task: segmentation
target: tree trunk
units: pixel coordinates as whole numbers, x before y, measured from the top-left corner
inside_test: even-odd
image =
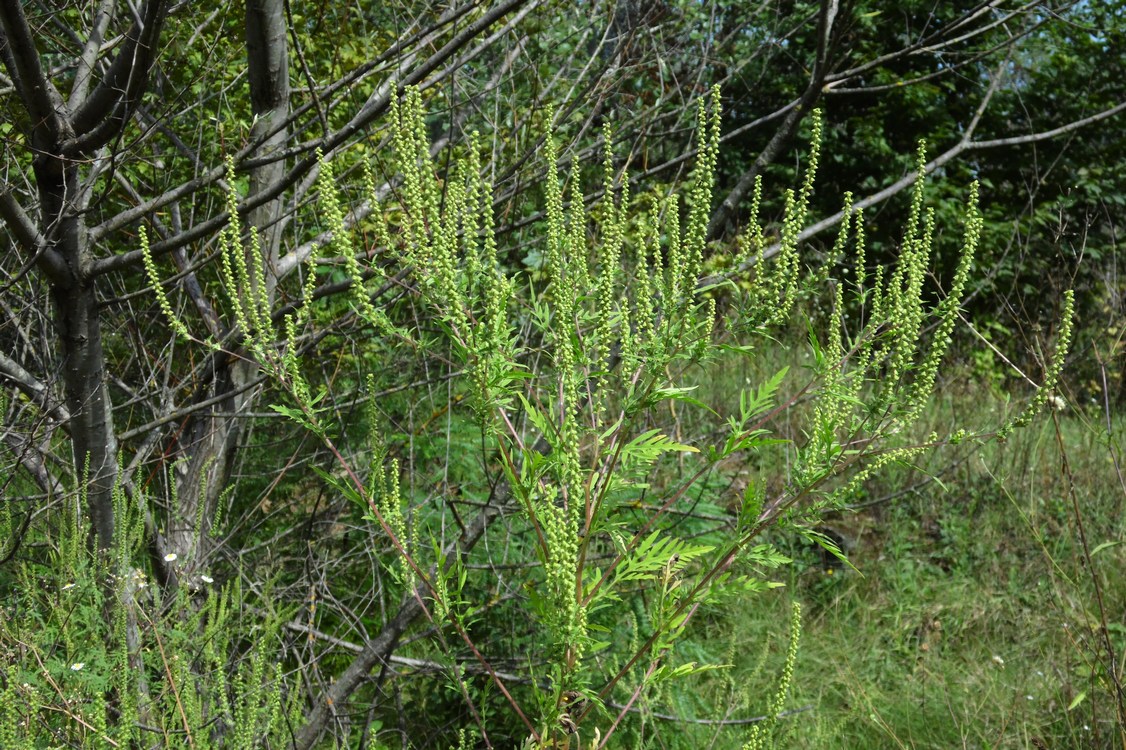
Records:
[[[87,273],[93,257],[80,200],[72,198],[80,195],[78,162],[63,157],[59,143],[54,143],[37,157],[35,169],[40,198],[41,224],[48,246],[60,255],[68,270],[66,277],[51,284],[51,295],[54,302],[60,360],[60,378],[63,385],[65,402],[71,417],[70,427],[75,471],[82,487],[97,546],[102,549],[110,549],[115,533],[113,491],[118,479],[117,446],[112,413],[112,402],[105,379],[106,371],[95,285]]]
[[[71,427],[74,465],[80,479],[85,481],[84,490],[87,508],[98,545],[101,549],[109,549],[113,543],[115,531],[113,492],[118,475],[117,448],[112,415],[112,403],[105,383],[105,365],[94,285],[80,281],[69,288],[52,287],[52,295],[55,301],[61,358],[61,374],[67,406],[72,416]],[[80,257],[88,254],[88,250],[79,245],[74,252]]]
[[[244,420],[237,416],[253,407],[259,389],[248,387],[257,373],[256,364],[243,356],[217,357],[211,387],[198,394],[199,402],[227,394],[227,398],[192,416],[181,441],[187,461],[185,472],[177,478],[177,503],[168,527],[167,548],[178,555],[177,570],[192,585],[210,555],[206,540],[219,498],[228,486],[243,431]],[[248,0],[246,10],[248,80],[255,121],[250,134],[251,141],[262,144],[251,157],[259,164],[250,172],[250,196],[254,195],[281,180],[285,172],[285,159],[270,160],[270,156],[283,149],[287,138],[286,121],[289,115],[289,57],[283,0]],[[247,223],[257,230],[262,251],[266,298],[272,308],[275,297],[276,273],[284,229],[284,193],[248,212]],[[247,297],[257,299],[258,288],[251,288]],[[249,268],[254,261],[247,249],[246,260]],[[257,275],[251,274],[252,284],[258,285]]]

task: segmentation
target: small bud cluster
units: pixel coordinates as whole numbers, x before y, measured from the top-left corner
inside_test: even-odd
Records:
[[[319,172],[317,182],[319,194],[318,207],[324,217],[327,228],[331,234],[330,247],[334,255],[343,261],[351,283],[352,300],[362,318],[382,333],[394,333],[394,328],[384,311],[375,307],[365,289],[365,274],[361,268],[351,241],[350,234],[345,225],[344,214],[339,201],[332,163],[324,158],[323,154],[318,149]],[[313,298],[308,282],[315,277],[309,272],[305,294],[307,303]]]
[[[765,720],[752,726],[748,741],[743,746],[743,750],[764,750],[772,745],[771,736],[785,705],[792,680],[799,648],[802,628],[801,617],[801,605],[796,600],[793,604],[790,627],[790,641],[777,690],[768,707]]]
[[[182,339],[187,340],[191,338],[185,325],[174,312],[161,283],[151,252],[147,232],[143,225],[139,229],[139,242],[142,253],[143,262],[148,278],[163,314],[171,327]]]
[[[268,359],[274,338],[266,289],[265,270],[256,228],[250,228],[248,245],[243,248],[242,227],[238,211],[238,195],[236,191],[236,175],[233,157],[227,156],[227,184],[226,208],[228,215],[227,224],[219,234],[220,274],[234,317],[235,326],[243,335],[247,346],[260,361]]]
[[[770,270],[761,268],[755,292],[755,306],[761,313],[765,325],[777,325],[786,321],[798,298],[801,274],[798,240],[807,215],[820,158],[823,130],[820,110],[813,110],[809,157],[801,188],[796,194],[792,189],[785,192],[784,210],[778,250]],[[755,252],[762,252],[765,241],[756,215],[751,223],[750,237],[743,244],[741,255],[753,256]],[[756,211],[761,199],[761,183],[756,181],[753,205]]]
[[[1057,385],[1072,340],[1074,323],[1074,290],[1065,290],[1061,314],[1061,318],[1054,355],[1048,363],[1044,380],[1033,397],[1019,415],[999,430],[997,435],[1001,439],[1006,439],[1013,430],[1027,425],[1045,406]]]

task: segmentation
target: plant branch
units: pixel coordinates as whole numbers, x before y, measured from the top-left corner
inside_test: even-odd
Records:
[[[839,8],[837,0],[822,0],[818,18],[818,44],[812,72],[807,87],[795,105],[787,113],[771,139],[748,170],[744,172],[713,213],[707,229],[707,237],[714,240],[723,234],[730,219],[734,216],[739,204],[763,169],[774,162],[784,145],[792,139],[805,115],[821,95],[830,62],[834,25]]]
[[[156,57],[159,37],[168,13],[167,0],[147,0],[140,10],[139,18],[127,33],[124,44],[100,81],[90,93],[79,102],[69,122],[77,138],[66,146],[68,154],[75,156],[91,153],[114,137],[148,87],[149,74]]]
[[[25,15],[22,2],[2,2],[0,6],[0,58],[8,70],[15,88],[33,123],[33,130],[41,137],[40,146],[57,143],[66,128],[65,112],[66,108],[61,96],[44,73],[33,37]]]
[[[505,0],[482,15],[392,86],[388,84],[381,86],[373,97],[344,125],[325,138],[320,145],[326,156],[360,132],[389,109],[392,98],[411,86],[420,84],[459,50],[501,18],[533,0]],[[184,197],[213,182],[223,174],[224,168],[215,168],[205,175],[188,182],[144,204],[119,214],[109,221],[90,230],[93,237],[98,237],[113,229],[126,225],[178,198]],[[305,155],[278,180],[239,203],[238,212],[244,214],[280,196],[313,170],[318,162],[314,155]],[[229,219],[227,212],[223,211],[187,230],[178,236],[152,245],[149,251],[156,257],[208,236],[225,226]],[[140,249],[94,261],[90,271],[92,277],[139,265],[143,258]]]

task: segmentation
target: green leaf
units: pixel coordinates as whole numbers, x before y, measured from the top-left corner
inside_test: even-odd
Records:
[[[544,438],[550,442],[555,435],[555,431],[546,416],[533,406],[522,393],[517,393],[523,405],[528,418]]]
[[[651,462],[661,454],[667,452],[700,452],[695,447],[675,442],[656,429],[641,433],[622,449],[622,460],[632,459],[643,462]]]
[[[683,677],[713,670],[726,669],[732,666],[728,664],[699,665],[695,662],[690,662],[671,669],[668,665],[662,665],[655,671],[650,679],[651,683]]]
[[[802,537],[817,544],[854,571],[863,575],[847,558],[836,543],[830,537],[813,529],[797,528]]]
[[[271,404],[270,409],[282,415],[287,417],[296,423],[310,430],[314,429],[312,425],[301,410],[296,408],[284,406],[276,404]]]
[[[757,389],[744,391],[740,396],[740,413],[744,423],[764,414],[774,406],[776,396],[781,384],[788,372],[789,367],[783,367],[765,382],[760,385]]]
[[[693,559],[711,551],[713,546],[693,545],[674,537],[661,537],[662,531],[657,530],[641,541],[631,556],[622,562],[617,571],[615,582],[621,582],[653,578],[657,572],[669,566],[678,569]]]
[[[599,442],[602,443],[609,439],[618,429],[624,421],[624,414],[621,414],[618,419],[599,436]]]
[[[743,503],[740,511],[739,520],[742,526],[749,527],[757,523],[763,507],[765,498],[765,492],[761,486],[753,482],[748,482],[747,486],[744,491]]]
[[[1121,540],[1113,540],[1104,542],[1098,545],[1092,550],[1090,554],[1092,558],[1097,554],[1103,550],[1109,548],[1116,546],[1121,544]]]
[[[694,397],[687,395],[692,391],[696,390],[697,386],[681,387],[669,386],[655,389],[652,395],[653,401],[658,402],[664,400],[672,400],[683,401],[699,407],[714,415],[719,416],[713,409]]]
[[[310,465],[311,470],[324,480],[326,484],[334,489],[357,506],[361,511],[365,520],[374,520],[368,501],[358,492],[356,488],[342,478],[333,475],[316,466]]]
[[[769,568],[776,568],[791,563],[791,559],[781,553],[769,543],[763,543],[749,549],[742,553],[741,558],[747,562]]]

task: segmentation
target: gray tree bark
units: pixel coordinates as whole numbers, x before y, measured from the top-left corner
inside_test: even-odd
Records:
[[[180,442],[186,470],[176,478],[178,490],[164,546],[178,556],[177,572],[191,583],[207,563],[209,530],[219,499],[228,486],[246,421],[238,416],[253,407],[260,389],[249,387],[258,370],[245,351],[235,356],[216,355],[210,387],[196,393],[196,402],[209,401],[208,407],[192,413]],[[289,55],[284,0],[247,0],[245,17],[249,91],[254,119],[249,141],[261,144],[246,157],[253,160],[248,200],[284,178],[286,161],[278,155],[285,149],[290,111]],[[275,297],[278,264],[285,227],[285,193],[278,193],[246,213],[246,223],[257,230],[264,262],[265,297],[272,308]],[[258,275],[253,274],[251,296],[257,296]],[[247,245],[245,257],[249,268],[255,261]]]

